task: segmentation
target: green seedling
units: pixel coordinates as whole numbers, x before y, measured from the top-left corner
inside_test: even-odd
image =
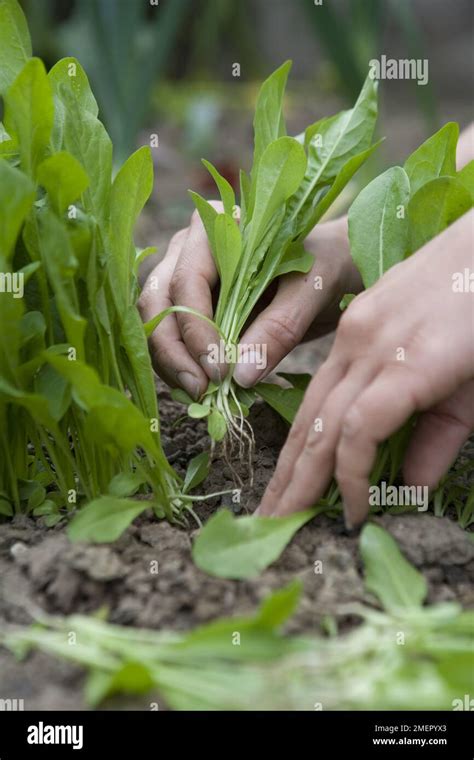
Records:
[[[213,323],[225,356],[232,357],[227,375],[219,385],[211,384],[199,404],[189,402],[189,412],[194,418],[207,418],[209,435],[214,442],[222,441],[226,460],[233,445],[237,445],[241,460],[247,448],[250,463],[254,440],[253,431],[246,417],[254,395],[239,388],[233,380],[235,357],[239,357],[238,344],[245,324],[262,295],[274,279],[289,272],[308,272],[313,264],[313,256],[304,250],[304,240],[355,173],[376,148],[371,143],[377,115],[377,84],[368,77],[353,108],[312,124],[297,138],[287,136],[283,114],[283,98],[291,63],[287,61],[263,83],[257,101],[254,120],[254,153],[250,176],[242,171],[240,177],[240,209],[236,204],[234,190],[209,162],[204,161],[218,188],[223,207],[221,214],[196,192],[191,194],[206,230],[220,280],[220,292]],[[148,332],[152,331],[164,316],[160,314],[148,324]]]

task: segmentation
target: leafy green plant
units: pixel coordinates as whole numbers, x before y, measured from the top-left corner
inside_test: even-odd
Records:
[[[473,160],[462,171],[456,172],[456,148],[460,127],[451,121],[444,126],[417,149],[406,161],[403,167],[396,166],[389,169],[375,179],[362,190],[349,210],[349,233],[352,257],[360,273],[366,288],[374,284],[389,268],[402,261],[437,235],[473,206],[472,196],[474,191]]]
[[[318,121],[297,138],[287,136],[282,110],[284,92],[291,62],[286,62],[265,81],[258,96],[254,121],[254,156],[250,177],[242,170],[240,189],[240,219],[233,189],[209,162],[203,161],[215,181],[225,209],[220,214],[196,192],[191,194],[205,227],[220,279],[220,292],[213,323],[226,355],[230,357],[228,374],[219,385],[211,384],[199,404],[189,404],[189,414],[195,417],[207,417],[209,433],[214,442],[224,439],[224,456],[228,441],[238,443],[241,459],[246,444],[250,453],[253,445],[253,432],[246,418],[251,397],[233,382],[233,369],[238,358],[238,342],[245,324],[260,298],[274,278],[292,271],[308,272],[314,262],[312,256],[304,250],[303,241],[357,170],[377,147],[371,143],[377,115],[376,83],[368,77],[353,109]],[[147,330],[150,334],[166,314],[182,307],[172,307],[147,323]]]
[[[155,386],[143,326],[135,305],[138,292],[136,265],[150,250],[137,251],[132,241],[135,223],[152,190],[153,168],[149,147],[142,147],[129,158],[112,180],[112,143],[98,116],[98,107],[81,65],[73,58],[62,59],[47,73],[41,60],[31,57],[31,44],[25,19],[16,0],[0,0],[0,91],[4,105],[4,121],[0,129],[0,270],[3,286],[0,299],[0,515],[26,512],[39,515],[51,526],[86,500],[92,502],[88,509],[123,526],[130,515],[151,507],[159,517],[177,518],[193,499],[181,488],[181,480],[167,462],[161,446]],[[152,499],[131,504],[124,498],[138,492],[152,492]],[[22,292],[13,289],[13,283],[22,284]],[[82,517],[74,532],[81,534]]]
[[[295,533],[306,523],[326,508],[320,507],[281,518],[274,518],[247,516],[236,519],[228,509],[221,509],[210,519],[195,541],[193,548],[193,560],[200,569],[214,576],[236,579],[255,577],[264,569],[278,558]]]
[[[12,627],[0,633],[0,642],[21,658],[35,648],[86,667],[89,673],[85,689],[86,701],[94,707],[114,693],[144,694],[153,689],[174,709],[222,710],[281,709],[315,710],[315,701],[324,709],[452,709],[453,701],[470,692],[473,656],[474,615],[452,602],[423,607],[427,587],[422,575],[406,561],[392,537],[378,526],[369,524],[362,531],[360,548],[366,569],[366,585],[386,611],[360,604],[342,606],[339,614],[357,616],[362,622],[344,636],[284,636],[280,629],[296,608],[302,585],[298,581],[266,598],[255,615],[214,621],[186,634],[127,628],[106,623],[102,617],[71,616],[66,618],[52,617],[36,612],[37,624],[32,627]],[[76,633],[76,646],[67,643],[71,630]],[[235,635],[239,633],[239,645],[235,645]]]
[[[89,76],[101,106],[106,125],[114,144],[116,162],[122,162],[133,148],[150,106],[153,86],[164,75],[180,32],[187,20],[191,4],[189,0],[175,0],[170,3],[163,3],[151,8],[148,2],[127,2],[112,0],[81,0],[75,3],[72,17],[55,29],[57,47],[88,63]]]

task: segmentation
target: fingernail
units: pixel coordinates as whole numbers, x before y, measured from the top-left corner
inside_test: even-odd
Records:
[[[360,524],[357,520],[355,522],[353,519],[348,513],[348,510],[345,504],[343,505],[344,513],[344,520],[345,528],[348,534],[353,535],[357,534]]]
[[[258,379],[262,373],[257,371],[257,362],[258,358],[254,350],[247,351],[243,351],[240,356],[238,364],[236,365],[233,377],[236,382],[243,388],[249,388],[256,384]]]
[[[347,508],[345,504],[343,504],[344,523],[347,531],[352,531],[354,530],[354,526],[351,519],[350,519]]]
[[[200,393],[200,386],[199,382],[195,376],[191,373],[187,371],[181,371],[177,373],[177,380],[181,387],[187,392],[189,396],[195,400],[199,399]]]
[[[205,353],[201,353],[199,357],[199,361],[207,376],[215,383],[220,383],[221,379],[221,374],[218,366],[215,362],[211,360],[209,354]]]

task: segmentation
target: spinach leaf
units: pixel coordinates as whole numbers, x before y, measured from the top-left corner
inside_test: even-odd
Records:
[[[406,173],[401,167],[393,167],[382,174],[363,189],[352,205],[349,212],[349,232],[352,256],[360,272],[365,288],[370,287],[392,266],[404,259],[408,244],[408,218],[407,209],[410,196],[410,184]]]
[[[236,518],[227,509],[222,509],[207,522],[194,543],[193,558],[198,567],[208,573],[219,577],[241,579],[254,577],[278,558],[297,530],[321,511],[316,508],[293,514],[288,517],[278,518],[256,517],[252,516]]]
[[[150,502],[125,499],[105,495],[91,502],[85,507],[80,510],[70,523],[68,530],[68,536],[72,542],[86,541],[94,543],[108,543],[117,540],[134,519],[146,509],[150,507]]]
[[[384,609],[389,612],[396,612],[404,608],[419,608],[427,595],[427,587],[423,575],[416,570],[405,558],[401,553],[396,542],[385,530],[374,524],[368,524],[363,528],[360,541],[360,549],[365,568],[365,586],[377,596]]]
[[[456,178],[443,176],[428,182],[418,189],[411,199],[408,208],[408,213],[410,225],[409,244],[409,251],[414,252],[437,235],[472,207],[473,203],[471,195],[466,187]]]

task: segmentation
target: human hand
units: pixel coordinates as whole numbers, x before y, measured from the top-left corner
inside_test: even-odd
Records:
[[[357,297],[343,315],[330,356],[311,382],[259,508],[259,514],[281,516],[309,507],[322,497],[334,473],[342,493],[346,523],[349,528],[361,523],[368,513],[369,478],[378,445],[396,431],[416,412],[421,412],[408,449],[404,465],[404,479],[407,484],[435,487],[474,427],[474,310],[471,292],[454,292],[453,274],[472,267],[472,230],[474,212],[470,211],[407,260],[393,267],[374,286]]]
[[[350,257],[347,234],[346,218],[321,224],[307,239],[304,247],[315,255],[315,264],[308,274],[294,273],[281,277],[278,281],[276,293],[268,305],[262,302],[260,311],[251,322],[241,339],[241,345],[267,345],[267,362],[264,370],[247,360],[236,365],[233,378],[243,387],[250,387],[271,371],[302,339],[317,337],[333,330],[340,316],[339,301],[345,292],[359,292],[363,285]],[[141,294],[139,305],[143,320],[147,321],[161,311],[173,305],[188,306],[211,318],[213,313],[213,295],[218,284],[218,275],[199,214],[194,211],[189,228],[177,233],[172,239],[164,258],[151,273]],[[156,372],[172,386],[180,385],[194,399],[199,398],[206,389],[209,379],[217,382],[225,376],[227,369],[226,365],[217,365],[208,360],[209,346],[218,343],[218,336],[209,324],[195,316],[185,313],[175,313],[167,317],[155,330],[149,341],[152,359]],[[223,205],[213,201],[213,206],[220,211]]]

